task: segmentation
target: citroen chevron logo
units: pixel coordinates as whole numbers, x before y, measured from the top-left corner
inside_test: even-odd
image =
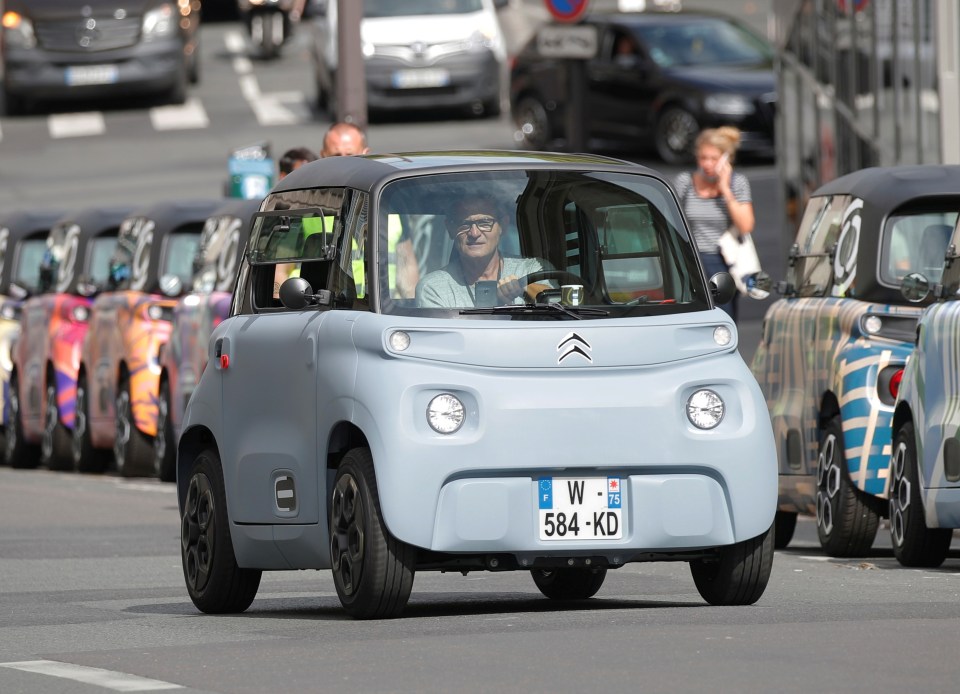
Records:
[[[564,337],[557,346],[558,355],[558,364],[562,363],[566,358],[575,355],[579,355],[591,364],[593,360],[591,355],[592,347],[586,340],[575,332],[571,332]]]

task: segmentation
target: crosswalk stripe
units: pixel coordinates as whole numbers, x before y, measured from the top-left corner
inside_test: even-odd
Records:
[[[0,663],[0,667],[56,677],[101,687],[121,692],[137,692],[182,689],[181,685],[99,668],[83,666],[46,660]]]
[[[199,99],[191,96],[183,105],[172,105],[150,108],[150,115],[151,123],[156,130],[174,130],[204,128],[209,126],[209,119],[205,110]]]
[[[103,114],[99,112],[83,112],[79,113],[55,114],[48,117],[48,129],[51,137],[56,139],[70,137],[101,135],[105,132],[105,124]]]

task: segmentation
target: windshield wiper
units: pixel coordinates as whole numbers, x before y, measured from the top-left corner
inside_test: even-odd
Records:
[[[608,316],[610,312],[603,309],[588,307],[569,307],[556,303],[535,304],[528,303],[523,305],[518,304],[489,307],[464,309],[460,311],[460,315],[475,315],[518,314],[541,315],[551,313],[560,313],[581,321],[583,315],[600,316]]]

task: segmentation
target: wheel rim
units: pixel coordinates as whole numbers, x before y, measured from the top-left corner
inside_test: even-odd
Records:
[[[116,463],[118,470],[122,470],[125,463],[126,446],[130,438],[131,431],[130,414],[130,395],[124,387],[118,395],[116,399],[116,431],[114,445],[114,452]]]
[[[906,445],[902,441],[897,447],[893,460],[893,472],[894,476],[889,505],[891,528],[891,533],[894,543],[899,547],[903,546],[906,530],[906,512],[910,505],[911,489],[911,484],[906,475]]]
[[[825,535],[830,535],[833,529],[838,494],[840,489],[841,471],[837,462],[837,437],[833,434],[828,434],[818,457],[817,476],[817,521],[818,525]]]
[[[358,588],[363,569],[364,531],[363,522],[364,514],[363,501],[356,480],[350,475],[344,475],[338,482],[334,490],[331,505],[331,556],[334,573],[345,595],[352,595]]]
[[[212,487],[206,475],[198,473],[191,478],[184,507],[181,526],[181,541],[184,569],[188,585],[196,592],[201,592],[205,587],[212,571],[215,548],[215,503]]]
[[[18,445],[20,417],[19,401],[17,383],[12,380],[10,390],[10,424],[7,428],[6,437],[6,452],[8,461],[12,459]]]
[[[546,113],[542,106],[538,103],[530,99],[523,101],[523,106],[519,109],[517,119],[517,131],[519,140],[528,144],[531,148],[538,149],[544,146],[548,129],[548,125]]]
[[[85,385],[78,383],[76,396],[75,419],[71,440],[71,448],[75,466],[81,463],[83,451],[83,441],[86,434],[87,421],[86,408],[86,398]]]
[[[55,430],[59,420],[59,414],[56,399],[56,387],[52,384],[47,386],[44,428],[41,437],[41,455],[44,460],[48,461],[52,458],[54,445],[53,443]]]
[[[157,434],[154,440],[154,473],[159,476],[161,473],[167,450],[166,430],[169,407],[168,402],[168,393],[165,387],[161,389],[160,396],[158,403]]]
[[[698,124],[692,115],[681,109],[674,109],[665,114],[662,129],[663,141],[668,149],[675,155],[684,154],[690,150],[691,144],[698,131]]]

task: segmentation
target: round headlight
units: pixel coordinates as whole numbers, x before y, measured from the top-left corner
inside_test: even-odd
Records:
[[[865,331],[869,334],[878,334],[882,327],[882,319],[875,315],[870,315],[865,319],[863,324]]]
[[[72,308],[71,313],[73,320],[77,322],[87,322],[89,319],[89,310],[87,306],[81,305],[77,305]]]
[[[440,434],[451,434],[457,431],[463,424],[465,417],[465,409],[463,404],[455,395],[444,393],[433,398],[427,408],[427,420],[431,428]]]
[[[16,320],[16,311],[14,307],[10,305],[4,305],[0,311],[0,317],[1,317],[7,320]]]
[[[689,421],[699,429],[713,429],[722,421],[725,409],[723,401],[717,393],[708,389],[701,389],[691,395],[687,402],[686,410]]]
[[[409,348],[410,344],[410,338],[409,334],[403,331],[393,331],[389,337],[389,342],[390,346],[394,351],[401,352]]]
[[[715,328],[713,335],[715,343],[720,346],[726,346],[732,341],[732,331],[726,326],[721,325]]]
[[[150,305],[147,310],[147,315],[149,319],[154,320],[158,320],[162,319],[163,315],[163,310],[161,306],[157,305]]]

